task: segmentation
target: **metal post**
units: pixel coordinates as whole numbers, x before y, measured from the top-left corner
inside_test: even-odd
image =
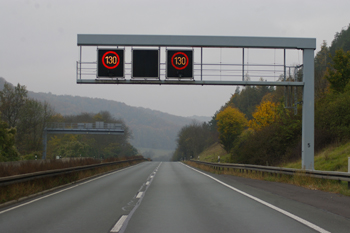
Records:
[[[283,80],[285,83],[286,79],[286,51],[284,48],[284,60],[283,64],[284,70],[284,76]],[[288,90],[287,86],[284,87],[285,97],[285,107],[289,108],[287,107],[289,107],[288,104]]]
[[[303,92],[303,98],[302,121],[302,168],[307,169],[314,170],[314,49],[303,49],[303,79],[304,83]]]
[[[79,61],[80,61],[79,73],[79,77],[81,80],[81,67],[82,53],[82,46],[80,46],[80,57]]]
[[[350,157],[348,157],[348,173],[350,173]],[[350,182],[348,182],[348,189],[350,189]]]
[[[284,81],[286,81],[286,49],[284,49]]]
[[[202,70],[203,62],[203,47],[201,47],[201,80],[202,82],[202,77],[203,75],[202,76],[203,68]]]
[[[242,81],[244,81],[244,48],[242,48]]]
[[[47,132],[46,127],[43,131],[43,150],[42,159],[46,159],[47,145]]]
[[[298,99],[297,92],[297,88],[295,85],[294,90],[294,114],[297,115],[298,107]],[[294,82],[297,82],[297,69],[295,66],[294,71]]]
[[[161,62],[161,48],[159,45],[158,50],[158,65],[159,63],[158,71],[158,75],[159,75],[158,79],[160,80],[160,74],[161,66],[160,68],[161,64],[160,66]]]

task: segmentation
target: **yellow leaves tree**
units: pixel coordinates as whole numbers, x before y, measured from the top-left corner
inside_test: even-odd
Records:
[[[273,123],[277,120],[278,116],[278,110],[277,112],[278,104],[275,103],[268,100],[265,101],[261,102],[261,104],[257,107],[255,111],[252,115],[253,119],[249,121],[249,127],[257,131]]]
[[[248,122],[244,114],[237,109],[229,106],[225,108],[225,109],[218,113],[216,117],[218,130],[219,132],[219,138],[221,143],[224,147],[224,149],[228,152],[230,152],[233,147],[234,143],[233,143],[236,138],[240,135],[248,124]]]

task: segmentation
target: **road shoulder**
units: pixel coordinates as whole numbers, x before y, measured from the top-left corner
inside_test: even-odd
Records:
[[[257,180],[229,175],[219,175],[226,179],[230,180],[259,189],[293,200],[333,213],[344,217],[350,219],[350,197],[343,196],[343,195],[315,190],[308,189],[306,188],[284,183],[273,182],[261,180]]]

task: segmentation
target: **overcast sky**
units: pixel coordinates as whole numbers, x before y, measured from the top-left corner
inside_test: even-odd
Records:
[[[13,84],[25,85],[30,91],[103,98],[123,102],[128,105],[144,107],[182,116],[212,116],[230,97],[236,87],[188,86],[83,85],[76,84],[76,62],[79,58],[79,48],[77,44],[77,34],[136,34],[246,36],[282,37],[307,37],[316,38],[318,50],[324,39],[330,44],[335,34],[350,24],[350,0],[296,0],[292,1],[278,0],[246,0],[242,1],[226,0],[205,1],[201,0],[136,0],[101,0],[97,1],[85,0],[0,0],[0,76]]]

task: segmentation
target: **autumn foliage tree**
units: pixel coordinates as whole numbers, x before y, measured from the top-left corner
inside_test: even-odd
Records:
[[[249,127],[257,131],[264,127],[265,127],[273,123],[277,120],[278,116],[277,110],[278,106],[278,104],[270,101],[265,101],[260,103],[256,108],[255,112],[252,114],[253,118],[253,119],[249,121]]]
[[[234,145],[234,142],[237,137],[241,134],[248,124],[248,122],[244,114],[237,109],[229,106],[222,111],[218,113],[216,117],[220,143],[224,146],[224,149],[228,152],[230,152]]]

